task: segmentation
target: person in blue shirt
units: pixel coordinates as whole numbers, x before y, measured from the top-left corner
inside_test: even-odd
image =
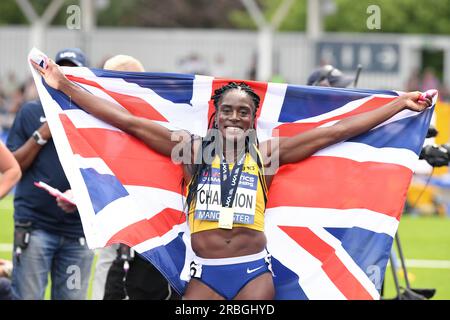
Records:
[[[56,198],[33,184],[41,181],[64,192],[71,188],[61,166],[40,100],[24,103],[17,114],[7,140],[7,145],[20,165],[23,175],[17,186],[14,199],[14,243],[13,254],[12,291],[14,299],[40,300],[44,298],[49,274],[51,281],[51,299],[61,300],[70,299],[85,300],[89,281],[93,252],[87,247],[80,218],[75,206],[58,205]],[[76,48],[61,50],[54,61],[61,66],[86,66],[86,58],[82,51]]]

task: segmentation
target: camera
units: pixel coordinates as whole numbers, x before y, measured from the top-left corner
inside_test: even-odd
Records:
[[[428,145],[422,148],[419,158],[425,160],[433,167],[437,167],[448,166],[450,159],[450,144],[434,145]],[[438,136],[438,131],[432,126],[430,126],[426,134],[426,138],[432,138]]]
[[[430,138],[435,137],[438,135],[438,132],[436,128],[432,126],[430,126],[427,131],[426,138]]]
[[[443,144],[441,145],[428,145],[422,148],[419,159],[423,159],[427,161],[432,167],[437,167],[448,166],[450,159],[450,144]]]

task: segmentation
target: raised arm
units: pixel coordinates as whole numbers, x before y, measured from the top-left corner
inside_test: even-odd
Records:
[[[383,106],[374,110],[356,115],[342,120],[329,127],[316,128],[289,138],[281,138],[278,144],[272,147],[272,152],[263,151],[262,154],[269,154],[271,158],[278,157],[280,166],[284,164],[292,163],[300,161],[310,156],[320,150],[331,145],[348,139],[368,131],[405,109],[420,112],[431,106],[432,102],[430,98],[427,98],[423,101],[419,101],[420,92],[410,92],[403,95]],[[262,147],[267,149],[267,143]]]
[[[130,113],[125,109],[109,101],[91,94],[66,78],[58,66],[49,58],[47,69],[42,68],[31,60],[33,66],[42,76],[48,85],[53,88],[61,91],[68,96],[79,106],[97,118],[102,120],[134,136],[142,141],[150,148],[166,156],[170,156],[173,148],[180,141],[171,141],[171,131],[151,120],[135,116]]]

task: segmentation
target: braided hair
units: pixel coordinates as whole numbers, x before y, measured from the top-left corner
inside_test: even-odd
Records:
[[[218,105],[220,100],[226,92],[234,89],[241,90],[248,94],[252,100],[255,106],[254,115],[255,116],[260,103],[260,97],[254,92],[252,88],[243,82],[238,83],[234,82],[231,82],[219,88],[214,91],[215,94],[212,97],[214,103],[216,113],[219,107]]]
[[[214,95],[210,98],[214,101],[215,110],[209,120],[207,135],[202,139],[201,150],[197,155],[201,158],[197,159],[192,167],[192,177],[185,203],[184,209],[188,208],[187,215],[192,204],[195,200],[198,189],[198,182],[201,175],[207,172],[208,176],[211,177],[212,171],[212,166],[206,163],[203,156],[202,151],[212,144],[218,145],[222,143],[219,138],[217,129],[218,127],[215,118],[219,108],[219,102],[226,92],[233,90],[241,90],[248,94],[254,104],[255,108],[253,114],[254,119],[260,103],[260,97],[254,92],[252,88],[243,82],[238,83],[234,82],[229,82],[229,83],[215,90]],[[262,163],[257,151],[256,150],[259,144],[256,135],[256,133],[253,120],[253,134],[247,135],[245,143],[245,152],[250,153],[253,159],[257,159],[258,168],[262,169]],[[221,148],[212,148],[212,159],[216,156],[215,151],[217,150],[221,150]],[[182,189],[184,189],[185,183],[184,178],[182,181]],[[205,182],[201,187],[202,189],[205,185]]]

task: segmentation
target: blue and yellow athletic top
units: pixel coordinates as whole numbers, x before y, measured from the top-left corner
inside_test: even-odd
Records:
[[[267,191],[263,170],[259,168],[256,161],[247,153],[233,204],[234,212],[234,220],[233,227],[244,227],[260,231],[264,231],[264,216]],[[196,196],[193,200],[189,210],[189,224],[191,234],[202,231],[210,230],[218,228],[218,220],[221,206],[220,167],[220,159],[216,156],[211,166],[211,178],[208,171],[203,172],[199,178]],[[230,173],[235,164],[229,164]]]

